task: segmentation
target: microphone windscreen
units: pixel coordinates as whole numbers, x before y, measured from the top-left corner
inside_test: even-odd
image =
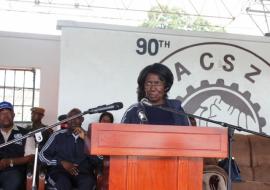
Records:
[[[116,110],[123,108],[123,103],[121,102],[116,102],[113,104],[115,109]]]
[[[148,99],[146,98],[142,98],[144,99],[141,99],[140,103],[141,103],[148,106],[152,106],[152,105]]]

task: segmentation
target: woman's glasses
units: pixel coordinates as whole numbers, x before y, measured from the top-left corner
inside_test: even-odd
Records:
[[[146,81],[144,85],[145,88],[158,87],[164,86],[164,82],[162,81]]]

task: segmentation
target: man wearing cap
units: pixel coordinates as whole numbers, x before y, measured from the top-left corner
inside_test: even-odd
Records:
[[[41,128],[42,128],[47,126],[43,124],[42,121],[43,118],[45,113],[45,109],[40,107],[34,107],[32,108],[31,109],[31,117],[32,125],[29,125],[26,129],[30,131],[32,131]],[[39,144],[39,146],[41,149],[46,142],[52,133],[53,131],[52,129],[48,129],[48,130],[42,132],[43,141]]]
[[[0,187],[6,190],[17,190],[21,189],[24,184],[26,178],[25,174],[26,170],[26,165],[32,162],[34,158],[34,151],[35,153],[34,144],[34,140],[31,136],[29,138],[21,140],[7,146],[0,148]],[[26,129],[14,125],[14,116],[15,116],[12,104],[5,101],[0,103],[0,144],[19,138],[28,133]]]
[[[46,126],[42,123],[43,116],[44,118],[45,110],[46,109],[39,107],[34,107],[32,108],[31,109],[31,117],[32,125],[32,129],[36,129],[41,128]]]
[[[46,127],[47,126],[42,123],[42,120],[45,114],[45,109],[41,107],[35,107],[31,108],[31,120],[32,124],[27,126],[26,130],[33,131],[42,128]],[[39,144],[39,150],[41,150],[44,145],[47,141],[52,133],[53,133],[53,131],[52,129],[48,129],[42,132],[42,140]],[[38,162],[37,171],[40,174],[38,175],[43,175],[43,174],[46,170],[46,166],[42,165],[39,163]],[[28,166],[28,170],[33,170],[33,164],[29,164]]]

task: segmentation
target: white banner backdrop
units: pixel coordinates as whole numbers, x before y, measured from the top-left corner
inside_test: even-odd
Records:
[[[129,106],[137,101],[136,91],[138,74],[145,66],[157,62],[163,63],[173,71],[175,81],[168,97],[180,99],[186,112],[215,120],[222,121],[260,132],[270,133],[270,103],[269,99],[270,95],[269,85],[270,77],[270,40],[266,37],[257,37],[211,33],[183,32],[168,30],[149,30],[141,28],[107,25],[83,23],[68,21],[60,21],[57,26],[62,30],[61,45],[60,85],[59,94],[59,114],[66,113],[73,107],[77,107],[84,111],[93,107],[118,101],[122,101],[125,105],[122,110],[113,112],[117,122],[119,122],[124,112]],[[99,115],[86,116],[85,127],[91,122],[97,121]],[[199,126],[214,126],[216,125],[197,120]]]

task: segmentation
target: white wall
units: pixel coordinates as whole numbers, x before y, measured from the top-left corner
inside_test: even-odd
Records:
[[[266,37],[257,37],[219,33],[195,32],[186,32],[175,30],[163,30],[88,23],[84,23],[68,21],[61,21],[57,24],[62,31],[61,40],[61,54],[59,96],[59,112],[66,112],[74,106],[85,110],[92,107],[117,101],[123,101],[125,108],[114,113],[118,122],[126,108],[136,101],[136,80],[141,69],[150,64],[158,62],[168,66],[173,72],[175,79],[173,87],[168,95],[172,98],[182,99],[185,110],[190,113],[240,126],[247,129],[263,132],[270,134],[270,106],[269,101],[270,91],[266,89],[270,79],[270,40]],[[152,53],[138,53],[144,50],[136,43],[143,39],[148,43]],[[168,47],[161,45],[155,55],[152,40],[161,41],[171,43]],[[98,115],[87,116],[85,124],[98,119]],[[198,121],[199,126],[214,126],[213,124]]]
[[[46,110],[44,119],[44,123],[51,124],[55,122],[57,117],[58,103],[59,70],[60,58],[60,37],[58,36],[41,35],[31,34],[14,33],[8,32],[0,32],[0,67],[19,68],[38,68],[41,70],[40,89],[40,106],[45,108]]]
[[[124,109],[114,112],[117,123],[127,107],[136,101],[136,79],[141,69],[146,66],[155,62],[160,62],[168,66],[172,71],[175,77],[175,83],[169,95],[172,98],[182,98],[183,105],[187,112],[241,126],[245,128],[270,134],[270,106],[269,101],[270,91],[265,89],[270,79],[270,42],[269,38],[244,36],[227,34],[184,32],[165,30],[151,30],[140,28],[72,22],[59,22],[62,31],[61,42],[59,36],[40,35],[0,32],[0,66],[17,68],[25,67],[41,69],[40,105],[46,109],[46,116],[44,121],[48,124],[54,123],[58,114],[67,113],[71,108],[78,107],[83,111],[99,105],[120,101],[124,102]],[[139,55],[136,50],[141,50],[137,45],[137,40],[142,38],[149,42],[150,39],[170,41],[170,48],[160,47],[156,55],[145,54]],[[97,120],[99,115],[86,116],[85,127],[89,123]],[[179,72],[183,71],[176,66],[180,65],[189,71],[182,73],[179,78]],[[213,62],[213,68],[205,69],[202,65],[209,67]],[[202,56],[206,53],[210,53],[214,57]],[[202,126],[211,125],[206,123],[198,123]],[[206,106],[210,112],[204,111]],[[231,69],[226,71],[224,67]],[[225,55],[230,57],[225,59]]]

